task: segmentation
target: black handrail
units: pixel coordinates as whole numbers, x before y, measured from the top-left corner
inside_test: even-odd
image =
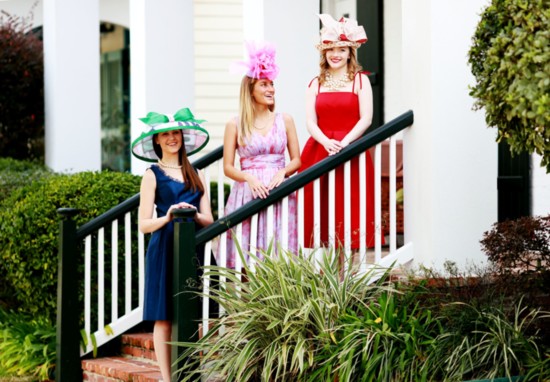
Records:
[[[197,245],[207,242],[277,201],[303,187],[308,183],[312,181],[349,160],[409,126],[413,123],[414,119],[413,111],[409,110],[391,121],[367,133],[334,156],[330,156],[301,173],[292,177],[271,192],[266,199],[256,199],[246,204],[227,216],[221,218],[210,225],[198,231],[196,241]],[[77,231],[77,239],[82,239],[88,235],[112,221],[121,217],[139,206],[139,192],[117,206],[81,226]],[[223,145],[191,163],[197,168],[203,169],[223,157]]]
[[[82,239],[114,220],[122,217],[127,213],[135,209],[139,206],[140,194],[138,193],[123,202],[99,216],[84,224],[77,230],[77,240]],[[193,166],[199,169],[203,169],[223,157],[223,146],[221,146],[191,163]]]
[[[318,178],[358,155],[364,152],[388,138],[403,130],[412,124],[414,120],[413,112],[409,110],[391,121],[370,132],[368,132],[362,137],[351,144],[337,154],[328,157],[304,171],[282,183],[279,187],[271,191],[269,195],[264,199],[256,199],[247,203],[232,213],[219,219],[212,224],[199,230],[196,237],[196,244],[198,245],[209,241],[241,222],[303,187],[310,182]]]

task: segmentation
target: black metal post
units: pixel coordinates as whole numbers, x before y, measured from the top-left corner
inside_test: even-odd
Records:
[[[193,342],[197,341],[197,337],[198,321],[200,317],[198,298],[192,291],[196,290],[198,284],[195,239],[195,224],[192,219],[196,213],[195,209],[186,208],[174,210],[173,215],[177,219],[174,225],[174,248],[173,271],[173,305],[172,342]],[[181,359],[182,348],[177,346],[172,346],[172,381],[177,381],[177,375],[175,371],[180,369],[185,365],[185,360]]]
[[[56,211],[62,218],[60,226],[57,304],[56,351],[56,368],[55,372],[56,382],[82,381],[82,370],[80,362],[79,337],[79,316],[78,295],[77,258],[76,223],[72,218],[79,210],[70,208],[61,208]]]

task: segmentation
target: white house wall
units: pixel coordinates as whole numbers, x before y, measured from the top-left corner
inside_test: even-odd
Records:
[[[305,97],[306,89],[311,79],[318,75],[319,54],[315,46],[318,41],[318,30],[319,20],[317,16],[319,12],[319,0],[263,0],[264,38],[277,46],[277,61],[280,68],[280,73],[275,82],[277,110],[289,114],[293,117],[297,130],[300,146],[303,147],[309,135],[306,128],[305,109]]]
[[[129,0],[100,0],[100,21],[107,22],[117,24],[129,28],[130,24],[129,15]]]
[[[45,162],[47,166],[56,171],[76,172],[101,169],[100,67],[99,53],[100,49],[99,26],[99,3],[94,0],[75,2],[71,0],[45,0],[43,17],[44,63],[45,128]]]
[[[232,63],[243,59],[243,7],[242,0],[195,0],[194,14],[195,28],[195,44],[194,49],[195,71],[195,104],[194,113],[199,117],[208,121],[204,124],[210,133],[211,140],[205,151],[205,153],[223,144],[223,135],[225,123],[238,112],[238,98],[241,76],[235,73],[231,74],[229,68]]]
[[[468,86],[473,80],[467,62],[467,53],[484,1],[472,0],[457,2],[443,2],[438,0],[402,1],[402,51],[403,107],[414,110],[416,123],[404,134],[405,230],[406,240],[414,242],[415,256],[419,262],[440,269],[446,260],[451,260],[463,267],[470,263],[481,263],[486,259],[480,249],[479,242],[483,234],[497,219],[496,181],[497,173],[497,146],[494,141],[495,131],[485,127],[483,112],[472,111],[473,100],[468,94]]]
[[[384,0],[383,4],[384,14],[384,18],[383,22],[384,28],[384,101],[384,120],[389,121],[404,112],[402,97],[402,48],[402,17],[401,0]]]

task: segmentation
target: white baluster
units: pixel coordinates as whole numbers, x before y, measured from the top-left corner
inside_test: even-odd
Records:
[[[98,240],[97,244],[98,252],[98,262],[97,266],[98,276],[98,296],[97,294],[98,302],[98,330],[104,329],[104,228],[100,228],[98,231]]]
[[[282,201],[281,209],[280,226],[280,243],[279,243],[283,251],[288,251],[289,247],[289,231],[288,233],[289,227],[289,197],[285,197]],[[296,234],[296,232],[292,232],[291,234]]]
[[[118,317],[118,220],[114,219],[111,226],[112,231],[111,240],[111,273],[112,271],[111,280],[111,321],[115,321]]]
[[[351,161],[347,161],[344,165],[344,245],[345,255],[344,270],[347,271],[346,267],[351,264],[349,262],[351,255]],[[358,208],[355,205],[354,208]]]
[[[366,256],[367,246],[367,205],[366,201],[368,192],[366,182],[367,178],[366,173],[366,156],[369,155],[368,151],[360,154],[359,159],[359,179],[360,199],[360,203],[359,207],[360,211],[360,251],[359,249],[360,272],[362,273],[366,272],[367,266],[367,260]]]
[[[129,314],[131,310],[132,285],[131,274],[131,265],[132,251],[131,246],[132,242],[131,237],[132,233],[131,224],[131,213],[126,213],[125,216],[125,314]]]
[[[260,215],[256,214],[251,217],[250,224],[250,253],[253,254],[258,255],[257,246],[257,238],[258,218],[259,216]],[[256,260],[253,256],[249,257],[249,266],[251,270],[252,271],[256,270],[255,269]]]
[[[209,310],[210,292],[210,277],[207,273],[210,271],[208,269],[204,269],[203,277],[202,281],[203,285],[202,315],[202,336],[206,336],[208,332],[209,328],[209,318],[210,314]],[[212,242],[210,241],[205,244],[204,259],[203,263],[205,268],[209,267],[211,264],[211,256]]]
[[[145,241],[144,234],[139,231],[138,234],[138,270],[139,278],[138,282],[139,288],[139,306],[143,307],[144,301],[144,291],[145,285],[144,287],[145,275],[145,248],[144,243]],[[131,266],[130,268],[130,275],[131,273]]]
[[[91,333],[91,258],[92,246],[91,235],[88,235],[85,239],[85,253],[84,266],[85,270],[84,283],[84,288],[85,292],[84,297],[84,329],[88,337]],[[87,348],[88,351],[92,349],[91,343],[89,341]]]
[[[320,245],[320,188],[320,180],[316,179],[313,183],[314,195],[314,223],[313,227],[314,241],[314,247],[319,249]]]
[[[298,238],[297,242],[299,250],[301,247],[304,251],[305,244],[304,246],[304,189],[302,188],[297,191],[297,211],[298,215],[297,220],[297,230]]]
[[[375,241],[375,263],[378,264],[381,259],[381,144],[377,144],[375,148],[375,159],[374,163],[375,171],[375,196],[375,225],[374,229]]]
[[[329,247],[336,251],[336,234],[335,211],[335,186],[336,188],[335,179],[336,170],[331,170],[328,175],[328,233]],[[316,209],[322,210],[323,206],[317,205],[316,204]]]
[[[390,177],[389,182],[389,203],[390,225],[390,254],[395,253],[396,249],[396,142],[394,137],[392,136],[389,140],[390,145],[389,156]]]

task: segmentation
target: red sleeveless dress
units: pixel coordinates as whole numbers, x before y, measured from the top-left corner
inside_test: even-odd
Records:
[[[356,79],[361,87],[361,75],[356,75],[351,92],[322,92],[318,91],[315,104],[318,125],[321,130],[328,138],[341,141],[360,119],[359,100],[354,91]],[[357,157],[351,161],[351,249],[359,249],[360,243],[360,214],[359,161]],[[374,172],[373,163],[369,152],[366,152],[366,241],[367,247],[373,247],[375,227],[374,220]],[[336,243],[344,244],[344,165],[336,168],[335,185],[335,219]],[[314,218],[314,205],[313,182],[304,187],[304,246],[314,248],[313,236]],[[328,154],[324,147],[311,136],[304,146],[301,156],[301,172],[326,158]],[[328,174],[320,178],[321,198],[320,213],[321,231],[321,245],[328,244]],[[384,238],[382,234],[382,244],[384,244]]]

